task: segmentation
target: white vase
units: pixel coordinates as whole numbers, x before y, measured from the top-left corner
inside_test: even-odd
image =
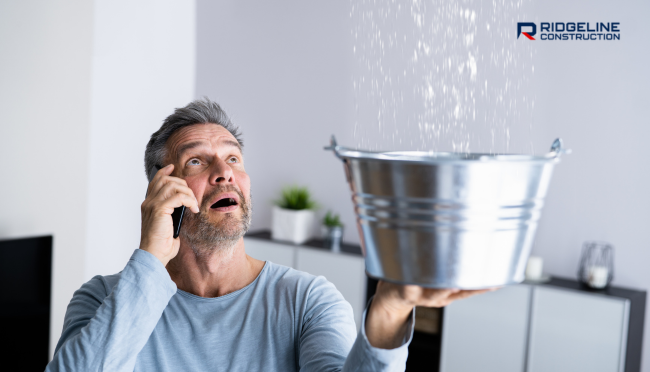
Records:
[[[272,239],[277,240],[288,241],[297,244],[302,244],[312,237],[315,218],[315,212],[312,210],[290,210],[274,206],[272,214]]]

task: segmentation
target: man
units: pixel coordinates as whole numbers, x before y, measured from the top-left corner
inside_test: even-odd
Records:
[[[150,183],[142,207],[141,242],[122,272],[108,276],[96,276],[75,292],[66,312],[63,332],[47,371],[370,371],[404,371],[412,331],[414,306],[444,306],[454,300],[480,292],[432,289],[380,282],[357,336],[351,307],[331,283],[324,279],[268,262],[260,261],[246,255],[243,237],[251,222],[250,180],[245,171],[241,135],[218,104],[205,99],[193,102],[170,115],[148,143],[145,153],[145,168],[149,177],[156,165],[162,167]],[[172,212],[183,204],[188,208],[179,238],[173,239]]]

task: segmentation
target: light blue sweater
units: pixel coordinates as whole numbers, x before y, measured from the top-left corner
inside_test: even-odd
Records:
[[[372,347],[366,339],[363,322],[357,337],[351,307],[334,286],[323,278],[268,262],[254,282],[237,291],[217,298],[202,298],[178,289],[161,262],[148,252],[136,249],[122,273],[103,277],[96,276],[76,291],[67,309],[62,335],[56,347],[56,353],[45,371],[156,371],[160,372],[197,371],[404,371],[412,331],[400,348],[386,350]]]

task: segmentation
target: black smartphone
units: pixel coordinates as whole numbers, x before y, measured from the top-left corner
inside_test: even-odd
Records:
[[[173,230],[173,237],[174,239],[178,238],[180,231],[181,226],[186,207],[183,204],[183,206],[175,208],[172,214]],[[163,167],[156,165],[150,170],[149,184],[153,179],[157,171]]]

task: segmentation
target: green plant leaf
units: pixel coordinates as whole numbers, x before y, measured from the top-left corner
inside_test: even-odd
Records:
[[[309,191],[306,187],[292,186],[288,186],[282,190],[280,199],[275,201],[275,204],[281,208],[294,210],[317,209],[317,203],[312,198]]]
[[[323,222],[324,225],[330,227],[336,227],[341,226],[342,228],[343,224],[340,222],[340,218],[338,214],[334,214],[330,211],[328,211],[324,217]]]

